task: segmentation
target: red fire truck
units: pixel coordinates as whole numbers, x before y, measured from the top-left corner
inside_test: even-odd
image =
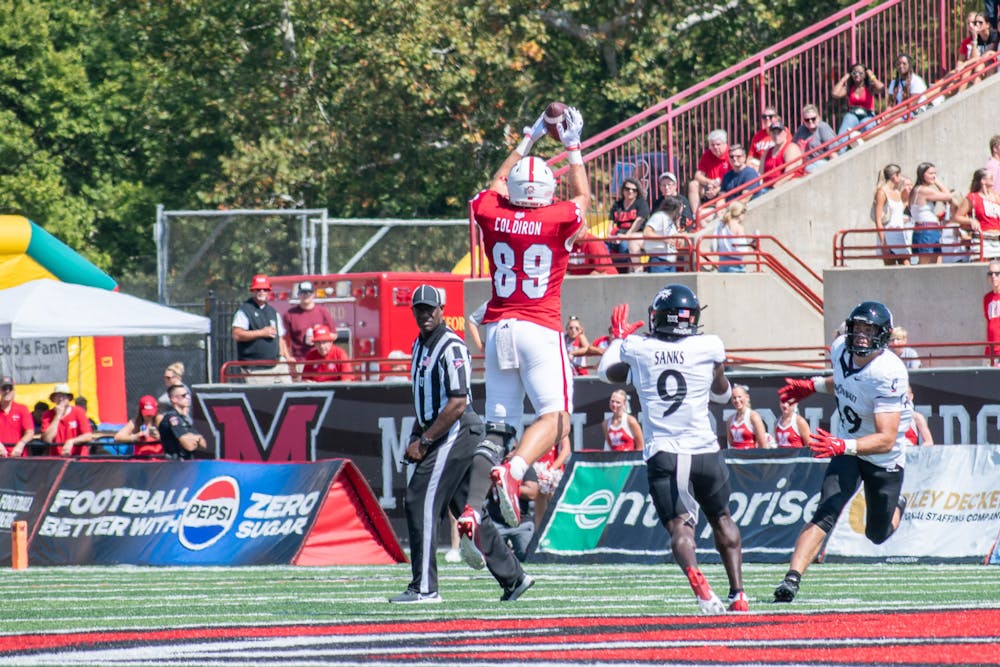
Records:
[[[374,272],[341,274],[271,276],[274,298],[272,305],[281,314],[299,302],[297,291],[299,282],[306,280],[313,282],[316,306],[325,308],[330,312],[337,331],[337,342],[351,358],[360,361],[371,360],[363,365],[365,371],[374,376],[387,358],[409,358],[412,343],[417,333],[410,306],[412,291],[424,282],[444,289],[446,294],[445,322],[463,337],[465,329],[464,296],[464,275],[448,273]]]

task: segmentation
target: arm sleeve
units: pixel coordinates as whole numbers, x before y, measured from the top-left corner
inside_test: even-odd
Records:
[[[445,383],[446,395],[452,397],[469,395],[471,380],[471,360],[466,347],[459,343],[453,343],[448,345],[439,357],[440,368]]]

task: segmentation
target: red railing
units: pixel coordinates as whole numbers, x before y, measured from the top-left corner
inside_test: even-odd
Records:
[[[926,249],[934,251],[942,257],[945,262],[971,261],[975,262],[986,261],[991,258],[983,255],[982,235],[973,233],[971,241],[943,241],[935,244],[893,243],[880,244],[879,239],[879,230],[873,229],[840,229],[835,235],[833,245],[833,256],[834,266],[841,267],[847,266],[849,260],[883,260],[887,264],[908,264],[916,249]],[[886,229],[890,233],[894,232],[913,231],[915,227],[909,227]]]
[[[758,114],[764,106],[773,104],[791,127],[796,127],[802,105],[811,103],[818,105],[824,119],[837,129],[844,104],[832,97],[832,87],[852,62],[864,62],[886,82],[890,81],[895,55],[905,52],[913,58],[915,71],[931,83],[951,67],[957,45],[964,33],[961,4],[954,0],[891,0],[883,3],[859,2],[748,59],[666,99],[643,112],[588,138],[583,144],[593,195],[592,213],[598,220],[606,215],[623,179],[632,175],[644,183],[648,198],[656,197],[656,175],[669,168],[680,176],[682,194],[704,149],[708,132],[717,128],[726,129],[731,140],[747,144],[759,125]],[[550,162],[560,164],[566,155],[560,154]],[[562,165],[557,176],[567,168]]]

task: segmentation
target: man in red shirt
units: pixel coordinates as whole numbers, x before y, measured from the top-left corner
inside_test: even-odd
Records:
[[[317,325],[324,325],[330,330],[334,330],[334,323],[328,310],[322,306],[316,306],[313,282],[307,280],[299,283],[298,290],[299,303],[291,307],[282,317],[287,345],[294,361],[301,362],[313,348],[313,328]],[[292,366],[293,372],[300,366]]]
[[[49,450],[49,456],[88,456],[90,451],[88,443],[93,439],[93,433],[86,414],[82,409],[72,403],[73,395],[67,383],[56,384],[49,398],[54,407],[44,413],[42,420],[42,440],[52,446]]]
[[[696,215],[702,202],[716,197],[720,192],[721,181],[722,177],[730,168],[728,157],[728,136],[725,130],[717,129],[710,132],[707,138],[708,146],[699,160],[694,178],[689,184],[689,192],[688,196],[692,209]]]
[[[605,242],[592,234],[584,227],[579,234],[573,244],[569,258],[568,271],[569,275],[583,275],[598,274],[619,275]]]
[[[353,379],[351,373],[351,365],[345,362],[349,357],[343,349],[334,344],[336,337],[328,326],[320,324],[313,327],[310,336],[314,346],[305,356],[306,363],[303,368],[303,381],[316,382],[349,381]]]
[[[1000,367],[1000,259],[994,259],[989,262],[987,276],[992,289],[984,295],[983,300],[984,315],[987,322],[987,341],[996,344],[987,346],[986,352],[992,366]]]
[[[573,402],[573,380],[562,331],[561,290],[573,241],[584,227],[584,213],[590,205],[590,186],[580,150],[583,119],[578,110],[568,106],[557,129],[568,154],[569,200],[554,202],[556,182],[547,164],[539,157],[527,157],[533,144],[546,133],[544,112],[495,173],[491,185],[472,200],[471,206],[489,261],[493,292],[482,321],[486,326],[486,403],[487,439],[496,450],[474,458],[468,505],[459,522],[459,530],[473,538],[488,485],[481,486],[482,465],[491,456],[494,463],[489,475],[500,491],[499,506],[510,527],[519,525],[519,484],[530,465],[567,435]],[[502,464],[505,451],[521,421],[525,393],[538,417],[525,431],[510,460]]]
[[[25,456],[25,446],[34,438],[34,428],[32,414],[25,405],[15,402],[15,384],[12,377],[3,375],[0,379],[0,458]]]

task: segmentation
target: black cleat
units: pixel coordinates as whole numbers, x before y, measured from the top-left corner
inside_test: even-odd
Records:
[[[529,575],[525,573],[511,588],[505,589],[500,601],[505,602],[509,601],[511,602],[516,600],[535,583],[535,580]]]
[[[786,575],[782,582],[778,585],[774,592],[774,603],[789,603],[793,601],[799,591],[800,577],[796,577],[792,575]]]

